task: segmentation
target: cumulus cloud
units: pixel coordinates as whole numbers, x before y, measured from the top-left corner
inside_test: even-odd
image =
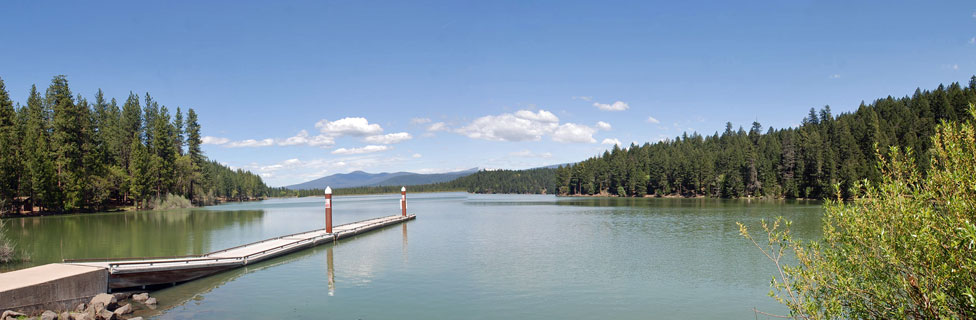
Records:
[[[341,154],[346,155],[357,154],[361,154],[385,151],[393,148],[386,145],[366,145],[368,146],[357,148],[339,148],[330,152],[333,154]]]
[[[615,145],[620,146],[622,145],[619,139],[613,138],[614,139],[609,138],[605,138],[601,143],[601,144],[608,145]]]
[[[551,152],[535,153],[526,149],[527,150],[523,150],[515,152],[509,153],[510,156],[530,158],[551,158],[552,156]]]
[[[559,118],[552,113],[548,111],[544,110],[540,110],[536,113],[526,110],[520,110],[515,113],[516,117],[529,120],[541,122],[559,122]]]
[[[527,110],[521,110],[513,114],[490,115],[478,118],[468,125],[455,131],[471,138],[498,141],[539,141],[543,135],[552,131],[558,127],[558,117],[548,111],[542,110],[534,113]]]
[[[236,141],[225,144],[225,146],[230,148],[243,147],[263,147],[270,146],[274,144],[274,140],[269,138],[270,139],[263,139],[259,140],[251,139]]]
[[[489,115],[478,118],[467,125],[455,130],[455,132],[474,139],[515,142],[522,141],[539,141],[545,135],[551,135],[553,141],[571,143],[593,143],[597,141],[591,136],[598,130],[585,125],[570,123],[560,124],[557,116],[551,112],[544,110],[533,111],[525,110],[520,110],[514,113],[505,113],[498,115]],[[609,124],[601,121],[597,126],[609,128]]]
[[[284,146],[300,145],[317,146],[330,146],[334,145],[335,141],[333,137],[327,136],[322,134],[314,136],[309,136],[309,134],[306,130],[302,130],[295,136],[277,141],[277,145]]]
[[[593,143],[597,141],[592,136],[597,130],[584,125],[569,123],[565,123],[556,128],[552,135],[552,140],[557,142],[578,143]]]
[[[629,109],[629,105],[625,102],[621,101],[616,101],[611,104],[607,104],[596,102],[593,103],[593,107],[594,106],[601,110],[608,111],[621,111]]]
[[[318,121],[314,126],[319,129],[321,133],[333,136],[369,136],[381,134],[383,130],[381,126],[377,124],[370,124],[366,118],[358,117],[349,117],[334,121],[329,121],[325,119]]]
[[[645,120],[649,123],[657,124],[661,122],[657,119],[651,116],[650,116]]]
[[[608,131],[612,129],[612,127],[609,123],[602,121],[598,121],[596,125],[597,129],[605,131]]]
[[[413,138],[409,133],[405,132],[401,132],[399,133],[394,133],[383,135],[367,136],[364,140],[369,143],[388,144],[393,144],[408,140]]]
[[[413,118],[410,120],[411,124],[417,124],[415,125],[430,123],[432,120],[429,118]]]
[[[215,137],[211,136],[205,136],[201,138],[201,140],[202,144],[206,144],[221,145],[229,142],[228,138]]]

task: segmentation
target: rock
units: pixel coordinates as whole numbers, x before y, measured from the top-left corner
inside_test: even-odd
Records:
[[[117,301],[122,301],[130,298],[133,294],[132,292],[120,292],[118,293],[113,293]]]
[[[127,320],[143,320],[143,317],[135,317],[134,318],[130,318]]]
[[[58,320],[70,320],[70,315],[67,311],[63,311],[58,317]]]
[[[96,316],[96,320],[113,320],[118,319],[115,313],[112,312],[107,309],[101,309],[103,310],[97,312]]]
[[[157,301],[156,298],[153,297],[149,297],[145,302],[145,304],[149,306],[153,306],[157,305]]]
[[[96,295],[90,302],[90,305],[97,307],[95,309],[96,313],[100,310],[96,305],[100,304],[105,308],[110,310],[114,310],[117,306],[117,301],[114,295],[104,293]]]
[[[11,310],[8,310],[3,312],[0,316],[0,320],[5,320],[9,318],[24,317],[28,316],[27,315],[23,313],[16,312]]]
[[[45,310],[40,316],[40,320],[54,320],[58,319],[58,314],[52,311],[48,310]]]
[[[132,312],[132,308],[131,304],[127,304],[125,305],[120,307],[114,310],[114,313],[119,316],[130,313]]]
[[[141,294],[136,294],[132,296],[132,300],[139,302],[143,302],[149,299],[149,297],[148,293],[139,293]]]
[[[75,309],[76,312],[84,312],[86,309],[86,304],[84,303],[80,303]]]
[[[90,317],[88,313],[80,312],[71,312],[73,313],[69,313],[69,319],[72,320],[94,320],[94,319]]]

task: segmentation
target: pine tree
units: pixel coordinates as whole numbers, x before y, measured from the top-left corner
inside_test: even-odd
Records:
[[[177,151],[179,155],[184,155],[184,121],[181,109],[180,107],[177,107],[174,117],[173,124],[174,129],[174,133],[173,144]]]
[[[200,133],[200,127],[197,115],[193,109],[189,107],[188,112],[186,125],[187,139],[187,153],[190,158],[192,166],[190,170],[192,174],[188,181],[189,189],[188,196],[192,202],[196,196],[194,188],[195,184],[203,177],[202,171],[205,161],[201,148],[202,139]]]
[[[86,108],[76,104],[68,86],[67,81],[63,75],[55,76],[47,91],[45,103],[53,109],[52,126],[52,150],[55,161],[57,184],[64,194],[63,210],[75,210],[83,207],[84,201],[82,189],[85,183],[83,158],[84,154],[83,145],[87,139],[85,129],[89,120]]]
[[[25,176],[22,182],[22,193],[28,197],[32,207],[37,206],[37,209],[60,210],[60,195],[55,184],[54,164],[51,160],[50,139],[50,112],[46,109],[42,98],[36,87],[32,85],[25,112],[23,128],[24,137],[22,146],[23,154],[23,164]]]
[[[8,92],[2,79],[0,79],[0,214],[4,213],[12,206],[19,187],[18,185],[21,174],[21,166],[19,162],[20,144],[18,133],[17,114]]]

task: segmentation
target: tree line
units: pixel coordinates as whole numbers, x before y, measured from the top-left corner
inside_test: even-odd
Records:
[[[454,191],[476,193],[540,194],[553,193],[556,187],[555,169],[549,168],[539,168],[524,170],[481,170],[475,173],[446,182],[407,186],[408,192],[450,192]],[[341,195],[399,193],[401,186],[370,186],[343,188],[334,189],[334,194]],[[325,193],[323,189],[310,189],[294,190],[283,188],[272,188],[269,193],[273,196],[284,197],[292,197],[321,196]]]
[[[722,197],[821,198],[833,196],[833,186],[838,185],[844,198],[850,197],[849,191],[855,182],[866,179],[875,184],[881,180],[881,173],[875,161],[876,152],[894,146],[914,150],[915,162],[923,174],[930,168],[929,155],[936,126],[943,121],[963,121],[972,117],[967,110],[969,104],[976,101],[976,75],[965,88],[956,82],[930,91],[917,89],[913,95],[900,98],[886,97],[867,105],[862,103],[856,111],[835,115],[828,105],[818,111],[812,108],[797,128],[765,129],[759,122],[754,122],[748,131],[739,126],[737,130],[728,122],[723,133],[704,136],[696,132],[656,143],[648,143],[623,149],[618,146],[600,155],[572,165],[562,166],[555,171],[559,195],[648,196]]]
[[[54,77],[44,93],[32,86],[25,105],[14,105],[2,79],[0,79],[0,213],[26,211],[70,212],[103,210],[107,208],[132,205],[144,209],[151,200],[173,195],[185,197],[198,204],[206,204],[225,199],[242,199],[265,196],[268,189],[259,176],[244,170],[234,170],[206,158],[201,150],[200,126],[196,112],[191,108],[184,114],[178,106],[174,114],[146,93],[143,98],[131,92],[120,107],[116,99],[107,99],[100,88],[91,101],[81,95],[73,96],[65,76]]]

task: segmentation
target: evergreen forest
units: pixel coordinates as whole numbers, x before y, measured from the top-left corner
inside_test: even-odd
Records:
[[[65,76],[55,76],[44,92],[33,85],[25,105],[14,105],[4,84],[0,78],[0,214],[37,211],[44,212],[71,212],[98,211],[126,206],[146,208],[151,201],[174,196],[184,197],[196,204],[208,204],[228,200],[243,200],[266,196],[268,189],[259,176],[246,171],[232,169],[206,158],[201,149],[200,127],[197,113],[191,108],[184,113],[178,106],[174,113],[156,101],[147,93],[142,97],[132,93],[120,105],[116,99],[105,97],[100,89],[90,99],[72,93]]]
[[[968,112],[968,105],[976,101],[976,75],[966,86],[954,83],[931,90],[918,89],[910,96],[881,98],[870,104],[861,104],[856,111],[834,115],[828,105],[818,110],[811,108],[798,127],[777,129],[764,127],[755,121],[748,130],[727,123],[723,132],[705,136],[698,133],[692,133],[659,142],[614,149],[578,163],[558,168],[556,174],[559,194],[565,195],[722,197],[813,198],[820,199],[834,196],[835,185],[843,198],[850,198],[850,191],[855,182],[867,181],[877,185],[882,176],[876,162],[878,153],[884,154],[892,145],[913,151],[914,161],[922,175],[928,171],[932,138],[938,124],[953,121],[964,122],[972,117]]]

